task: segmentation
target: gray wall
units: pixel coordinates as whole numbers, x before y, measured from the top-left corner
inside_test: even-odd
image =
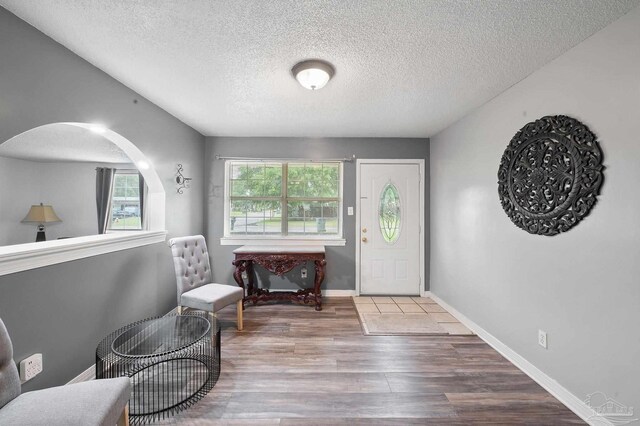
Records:
[[[640,340],[638,331],[640,295],[640,190],[640,148],[638,128],[640,121],[640,7],[626,15],[433,138],[431,145],[431,290],[555,380],[582,400],[590,393],[600,391],[626,405],[640,407]],[[531,235],[515,227],[502,210],[497,194],[497,170],[503,152],[513,135],[527,122],[549,114],[566,114],[581,120],[598,136],[604,153],[605,181],[598,202],[588,217],[567,233],[552,237]],[[548,351],[537,345],[538,328],[548,332]]]
[[[213,138],[209,137],[206,144],[206,179],[208,187],[206,207],[207,228],[207,240],[213,263],[214,278],[219,282],[233,282],[232,251],[238,246],[220,246],[220,239],[223,235],[224,195],[224,161],[215,159],[215,155],[260,158],[284,157],[289,158],[336,158],[351,157],[354,153],[357,158],[406,159],[425,159],[425,173],[428,177],[429,139],[375,138],[237,138],[229,137]],[[345,247],[327,247],[327,272],[322,289],[343,290],[355,290],[355,220],[357,212],[352,216],[347,216],[347,206],[356,206],[356,162],[347,162],[344,166],[344,196],[343,208]],[[309,274],[306,280],[300,278],[300,268],[295,269],[282,278],[267,274],[259,268],[255,268],[260,280],[267,286],[277,289],[286,289],[297,288],[302,285],[311,286],[313,282],[313,273]],[[429,229],[429,197],[428,192],[429,182],[425,182],[425,218],[426,276],[429,277],[428,254]],[[426,287],[429,281],[425,277]]]
[[[25,224],[19,223],[26,215],[31,204],[39,197],[41,190],[40,186],[41,182],[34,167],[36,163],[29,161],[0,157],[0,245],[5,245],[31,242],[35,241],[34,224]]]
[[[192,129],[0,7],[0,141],[5,141],[22,132],[44,124],[63,121],[98,122],[126,137],[145,153],[159,174],[167,193],[166,226],[170,236],[203,232],[203,171],[204,137]],[[132,320],[166,312],[175,305],[175,286],[170,251],[164,243],[0,277],[0,313],[14,341],[16,362],[35,352],[43,352],[45,372],[23,386],[23,391],[65,383],[93,363],[96,344],[100,337]],[[176,163],[184,164],[186,175],[194,178],[192,187],[182,195],[176,194],[174,182]]]

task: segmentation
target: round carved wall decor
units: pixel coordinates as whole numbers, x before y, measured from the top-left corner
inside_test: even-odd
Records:
[[[596,202],[598,193],[603,181],[602,153],[595,136],[584,124],[570,117],[560,115],[556,116],[546,116],[527,124],[515,134],[503,154],[498,172],[498,191],[503,209],[515,225],[532,234],[551,236],[569,230],[585,217]]]

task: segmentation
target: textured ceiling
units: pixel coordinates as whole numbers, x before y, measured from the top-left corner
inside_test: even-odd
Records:
[[[33,129],[18,135],[0,144],[0,156],[40,162],[87,162],[110,163],[131,163],[129,157],[117,146],[105,138],[86,129],[59,123],[54,123]]]
[[[0,0],[4,7],[205,135],[254,136],[328,136],[427,137],[438,132],[636,6],[640,0],[412,0],[398,1],[376,0],[289,0],[184,0]],[[305,58],[321,58],[334,64],[337,73],[325,88],[315,93],[302,88],[290,74],[291,66]]]

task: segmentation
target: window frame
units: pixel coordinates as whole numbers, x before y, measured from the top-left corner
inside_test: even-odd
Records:
[[[301,159],[289,160],[257,159],[253,160],[224,160],[224,198],[223,235],[220,239],[220,245],[269,245],[275,243],[279,245],[311,245],[344,246],[346,242],[344,235],[343,207],[344,203],[343,195],[344,175],[344,163],[341,161]],[[316,235],[285,235],[281,234],[275,235],[232,235],[230,231],[230,213],[231,199],[230,186],[231,178],[230,173],[232,164],[245,164],[247,163],[265,163],[280,164],[283,170],[282,179],[282,192],[278,198],[282,206],[282,230],[288,230],[287,211],[288,202],[295,201],[324,201],[337,202],[338,206],[337,212],[338,226],[337,234],[329,235],[324,234]],[[339,173],[338,197],[319,198],[307,197],[287,197],[287,169],[289,164],[312,164],[315,163],[338,163]],[[246,197],[258,199],[263,197]]]
[[[107,224],[106,228],[105,233],[130,232],[139,232],[145,230],[144,217],[144,213],[140,208],[140,227],[134,229],[130,228],[130,229],[111,228],[112,221],[113,207],[113,202],[116,176],[119,174],[136,175],[140,176],[140,171],[137,169],[115,169],[111,185],[109,201]],[[138,204],[140,207],[140,194],[138,200]],[[146,187],[146,181],[145,184]]]

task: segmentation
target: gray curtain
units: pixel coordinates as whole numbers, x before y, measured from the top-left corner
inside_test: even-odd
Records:
[[[96,168],[96,202],[97,208],[98,230],[98,234],[104,234],[106,231],[109,214],[110,197],[112,188],[112,184],[116,169],[99,167],[100,168]]]
[[[143,177],[141,173],[139,173],[139,193],[140,207],[141,227],[144,231],[144,217],[145,217],[144,213],[144,209],[145,187],[145,182]]]

